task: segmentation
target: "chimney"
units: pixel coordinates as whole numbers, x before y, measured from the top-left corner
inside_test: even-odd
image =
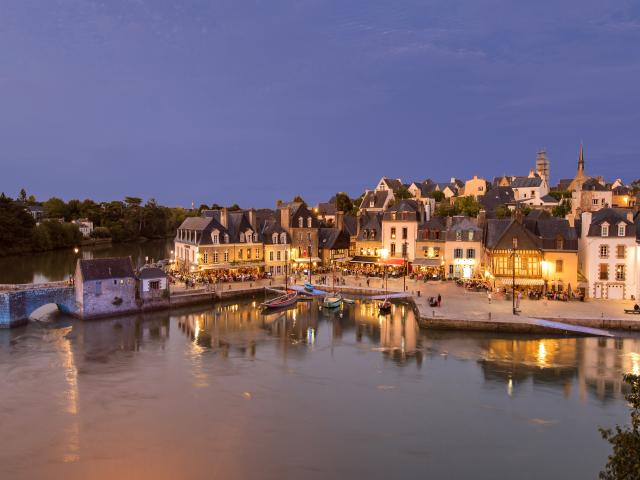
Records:
[[[220,221],[221,225],[225,228],[228,228],[228,212],[226,207],[223,207],[220,211]]]
[[[280,208],[280,222],[281,226],[285,231],[289,232],[290,228],[290,219],[289,210],[287,207],[284,207]]]
[[[571,228],[574,228],[575,226],[575,214],[571,213],[568,213],[565,217],[569,224]]]
[[[583,212],[582,215],[582,235],[581,235],[583,239],[586,238],[589,230],[590,225],[592,221],[592,213],[590,212]]]
[[[342,211],[336,211],[335,224],[336,228],[341,231],[343,230],[344,224],[344,212]]]
[[[456,182],[456,178],[455,177],[451,177],[450,182],[450,183],[454,184]]]
[[[626,217],[628,221],[633,223],[633,212],[632,210],[628,210],[626,213]]]
[[[248,220],[250,224],[253,231],[257,231],[257,224],[256,209],[252,208],[248,210]]]
[[[478,213],[477,220],[477,224],[479,228],[483,229],[486,222],[486,212],[484,209],[480,209]]]

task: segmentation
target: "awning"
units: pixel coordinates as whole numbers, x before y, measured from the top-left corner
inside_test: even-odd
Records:
[[[318,257],[310,257],[312,258],[304,257],[300,257],[295,259],[294,258],[294,262],[301,264],[302,264],[306,263],[307,265],[310,261],[313,263],[318,263],[322,260]]]
[[[414,266],[440,267],[442,262],[441,259],[437,258],[417,258],[412,262]]]
[[[386,265],[398,266],[402,266],[406,263],[404,259],[390,258],[387,259],[383,259],[381,263],[385,264]]]
[[[540,278],[523,278],[515,277],[515,285],[520,286],[544,286],[544,280]],[[509,277],[500,277],[495,279],[497,284],[498,283],[508,287],[513,284],[513,279]]]
[[[352,263],[374,264],[378,264],[379,258],[374,256],[355,256],[349,261]]]

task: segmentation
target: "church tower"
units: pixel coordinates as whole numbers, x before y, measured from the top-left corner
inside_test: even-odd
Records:
[[[542,149],[537,152],[536,163],[536,172],[539,176],[545,180],[548,185],[550,181],[550,162],[546,154],[546,150]]]
[[[584,177],[584,157],[583,144],[581,143],[580,145],[578,163],[577,176],[582,177]]]

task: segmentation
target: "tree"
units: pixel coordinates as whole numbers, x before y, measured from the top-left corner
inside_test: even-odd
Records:
[[[561,203],[557,206],[553,207],[552,211],[552,215],[556,217],[564,218],[567,214],[571,212],[571,200],[565,199],[563,199]]]
[[[138,197],[134,197],[128,196],[124,199],[125,204],[129,207],[140,206],[142,203],[142,199]]]
[[[26,212],[24,208],[2,193],[0,196],[0,255],[4,255],[12,253],[17,253],[27,251],[31,248],[33,229],[35,222],[32,216]]]
[[[599,478],[605,480],[630,480],[640,478],[640,375],[626,374],[623,377],[624,381],[630,385],[631,391],[624,396],[630,406],[631,427],[616,425],[615,430],[609,429],[600,429],[601,436],[613,446],[613,452],[608,458],[608,462],[604,470],[600,473]]]
[[[237,211],[241,210],[241,207],[236,203],[235,203],[229,207],[228,208],[227,210],[230,211]]]
[[[457,197],[454,204],[456,212],[466,216],[477,217],[480,210],[482,208],[480,203],[472,196]]]
[[[21,203],[26,204],[27,200],[27,194],[25,189],[23,187],[20,191],[18,199]]]
[[[439,190],[433,190],[430,194],[431,198],[432,198],[437,202],[441,202],[443,201],[445,197],[444,192],[443,192]]]
[[[508,208],[503,205],[500,205],[494,209],[495,217],[500,219],[510,217],[511,213]]]
[[[67,218],[67,206],[64,201],[56,197],[52,197],[43,203],[44,213],[45,218]]]
[[[351,212],[353,208],[353,204],[349,196],[346,193],[340,192],[335,195],[336,205],[336,210],[343,212]]]
[[[409,190],[408,189],[408,188],[403,185],[395,192],[394,191],[394,195],[397,200],[414,198],[413,197],[413,196]]]
[[[640,178],[635,180],[630,185],[634,193],[639,193],[640,191]]]

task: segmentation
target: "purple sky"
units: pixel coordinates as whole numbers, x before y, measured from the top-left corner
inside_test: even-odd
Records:
[[[38,197],[114,199],[133,194],[168,204],[238,203],[242,206],[272,206],[277,198],[287,199],[300,192],[312,204],[342,189],[356,196],[383,175],[413,179],[527,174],[540,147],[548,149],[553,182],[574,174],[579,141],[585,142],[587,173],[628,180],[640,177],[640,3],[624,0],[544,0],[516,2],[508,0],[326,0],[199,1],[195,0],[0,0],[0,189],[15,197],[21,186]]]

